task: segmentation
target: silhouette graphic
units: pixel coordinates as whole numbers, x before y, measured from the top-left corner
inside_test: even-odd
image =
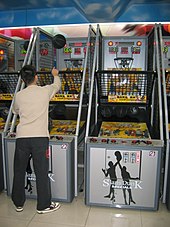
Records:
[[[110,191],[108,195],[104,196],[106,198],[112,198],[109,200],[113,200],[115,203],[115,197],[114,190],[115,182],[117,181],[116,170],[115,172],[116,167],[118,164],[118,162],[115,163],[115,164],[111,161],[109,161],[108,166],[109,164],[109,168],[106,170],[102,169],[102,170],[106,177],[109,175],[110,177],[111,182],[110,187]]]
[[[117,162],[115,164],[111,161],[109,161],[108,166],[109,164],[109,168],[106,170],[102,169],[102,170],[106,177],[109,175],[110,177],[111,182],[110,187],[110,191],[108,195],[104,196],[106,198],[112,198],[109,200],[113,200],[111,201],[115,202],[115,196],[114,191],[115,183],[117,180],[116,171],[116,167],[119,163],[122,158],[121,153],[118,151],[116,151],[115,154]]]
[[[123,188],[123,194],[124,200],[126,205],[130,205],[131,203],[136,204],[136,203],[133,199],[132,195],[131,186],[130,180],[135,180],[139,179],[138,177],[134,178],[130,176],[130,174],[127,170],[126,166],[122,166],[120,162],[122,160],[122,156],[120,151],[115,151],[114,155],[115,155],[117,161],[115,164],[111,161],[108,162],[108,164],[109,168],[107,170],[103,169],[102,170],[105,175],[105,177],[109,176],[111,181],[110,186],[110,190],[109,194],[104,196],[104,198],[110,198],[114,203],[115,201],[115,186],[117,179],[116,168],[118,164],[119,167],[121,172],[121,176],[123,181],[122,190]],[[127,202],[127,192],[129,196],[129,200]]]
[[[119,162],[122,160],[122,156],[120,152],[121,151],[115,151],[116,160]]]
[[[26,167],[27,179],[27,183],[25,187],[26,190],[27,188],[28,192],[30,192],[31,195],[32,193],[32,189],[33,187],[31,183],[30,177],[32,173],[31,165],[30,160],[31,162],[32,155],[30,155],[28,162],[27,169]]]
[[[124,182],[123,187],[123,194],[125,202],[126,205],[130,205],[131,202],[135,204],[136,204],[132,197],[132,192],[131,190],[130,179],[134,180],[139,178],[133,178],[131,177],[129,172],[128,172],[126,167],[124,166],[122,167],[120,163],[117,164],[119,165],[121,172],[122,178]],[[128,191],[129,197],[129,201],[127,204],[126,191]]]

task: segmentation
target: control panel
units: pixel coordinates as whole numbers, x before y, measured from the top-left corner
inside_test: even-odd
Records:
[[[145,139],[139,140],[141,139],[125,139],[111,138],[95,137],[88,137],[87,142],[87,143],[94,144],[105,144],[122,145],[126,146],[130,145],[130,146],[134,145],[137,146],[135,145],[142,146],[163,146],[163,141],[157,140]]]

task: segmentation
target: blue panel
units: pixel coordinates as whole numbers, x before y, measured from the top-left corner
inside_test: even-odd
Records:
[[[25,10],[21,10],[19,11],[4,11],[0,12],[0,26],[1,28],[6,27],[14,27],[25,26],[26,24],[26,15]]]
[[[28,26],[41,25],[56,25],[71,24],[88,23],[89,21],[76,9],[72,7],[66,7],[64,8],[55,8],[42,9],[32,10],[28,10],[27,13],[27,24]]]
[[[117,20],[116,22],[169,22],[170,20],[170,4],[135,4],[137,5],[133,5],[126,10]]]
[[[9,10],[24,10],[33,9],[50,8],[65,7],[69,7],[77,5],[77,3],[73,0],[5,0],[0,0],[0,6],[1,4],[0,10],[6,11]],[[4,3],[1,3],[2,2]]]
[[[131,22],[170,22],[170,1],[168,0],[161,1],[155,0],[140,0],[135,2],[135,0],[115,0],[117,1],[109,0],[106,1],[102,0],[56,0],[58,1],[50,0],[38,0],[34,1],[26,0],[17,0],[13,1],[5,0],[0,0],[0,27],[9,27],[30,26],[53,25],[75,24],[88,23],[96,23]]]
[[[115,0],[117,1],[109,0],[106,1],[102,0],[88,0],[84,1],[80,1],[79,8],[86,16],[91,23],[103,23],[108,22],[108,23],[113,22],[116,20],[114,19],[120,16],[126,9],[128,6],[128,2],[129,4],[130,0]]]

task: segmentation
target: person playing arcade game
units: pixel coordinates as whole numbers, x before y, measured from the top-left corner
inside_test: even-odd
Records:
[[[57,69],[53,68],[51,72],[54,78],[54,82],[52,84],[41,87],[42,86],[37,86],[38,77],[35,68],[31,65],[26,65],[20,70],[21,78],[26,84],[26,88],[20,91],[15,95],[14,99],[13,114],[19,114],[20,121],[17,126],[16,135],[16,144],[14,160],[14,173],[12,193],[12,200],[16,208],[16,211],[19,212],[23,211],[23,207],[26,199],[25,194],[25,174],[30,154],[32,155],[34,170],[36,176],[37,198],[37,213],[42,214],[50,212],[57,210],[61,205],[57,202],[51,202],[51,195],[50,180],[48,176],[49,168],[49,141],[48,118],[48,114],[49,102],[54,95],[58,92],[61,87],[61,84]]]

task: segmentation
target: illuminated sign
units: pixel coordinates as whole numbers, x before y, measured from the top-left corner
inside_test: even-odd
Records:
[[[73,43],[69,43],[69,46],[72,47],[79,47],[86,46],[86,43],[80,42],[77,42]]]
[[[121,47],[121,54],[128,54],[128,47]]]
[[[135,54],[140,54],[140,47],[132,47],[132,53]]]
[[[134,44],[134,42],[116,42],[116,45],[123,46],[133,46]]]
[[[66,47],[64,48],[63,49],[63,50],[65,54],[72,53],[72,48],[70,47]]]
[[[109,47],[109,53],[117,53],[118,51],[118,47],[117,46],[115,47]]]
[[[169,47],[165,46],[163,48],[163,53],[168,53],[168,48]]]
[[[142,42],[141,41],[137,41],[136,45],[139,46],[143,45],[142,44]]]
[[[2,49],[0,49],[0,55],[4,55],[4,50]]]
[[[74,50],[74,54],[79,55],[81,55],[81,48],[80,47],[76,47]]]
[[[108,44],[108,46],[113,46],[113,42],[111,41],[109,41]]]
[[[121,103],[125,102],[125,103],[129,102],[127,103],[146,103],[146,96],[138,95],[109,95],[108,98],[108,102]]]
[[[7,56],[5,56],[5,52],[4,49],[0,49],[0,61],[6,60]]]
[[[170,41],[167,41],[166,40],[165,45],[170,46]]]
[[[41,49],[40,52],[41,56],[47,56],[48,54],[48,49]]]

